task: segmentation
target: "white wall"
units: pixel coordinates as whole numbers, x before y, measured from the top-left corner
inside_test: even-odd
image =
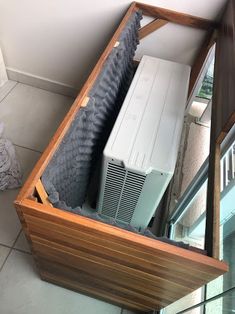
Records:
[[[14,70],[20,71],[80,88],[105,46],[131,1],[127,0],[14,0],[0,0],[0,42],[6,66]],[[160,51],[160,55],[167,53],[168,59],[177,58],[182,62],[190,63],[194,54],[203,35],[194,32],[195,39],[189,34],[184,35],[178,25],[178,35],[174,36],[175,29],[173,25],[167,25],[168,29],[162,31],[163,38],[158,47],[153,46],[154,42],[146,39],[151,51]],[[215,18],[225,1],[226,0],[208,0],[204,1],[196,0],[148,0],[144,2],[208,18]],[[164,39],[171,40],[171,47]],[[172,46],[182,47],[179,49],[171,49]],[[182,51],[185,51],[185,56],[182,56]]]

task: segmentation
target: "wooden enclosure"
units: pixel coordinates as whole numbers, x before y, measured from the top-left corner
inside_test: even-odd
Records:
[[[140,9],[145,14],[155,18],[152,22],[140,29],[139,33],[140,39],[169,22],[180,24],[186,26],[207,30],[208,35],[192,69],[190,89],[192,89],[209,50],[215,39],[214,32],[215,28],[220,27],[216,23],[200,18],[176,12],[139,3],[133,3],[125,15],[113,37],[106,48],[70,110],[66,116],[23,187],[15,202],[16,209],[32,251],[39,272],[42,279],[125,307],[145,312],[155,309],[161,309],[207,283],[227,271],[228,267],[225,263],[211,256],[219,257],[215,254],[208,256],[178,247],[87,218],[52,207],[48,199],[40,179],[45,169],[65,135],[80,107],[85,106],[88,94],[102,68],[103,64],[114,47],[122,30],[133,12]],[[216,231],[212,228],[211,233]]]

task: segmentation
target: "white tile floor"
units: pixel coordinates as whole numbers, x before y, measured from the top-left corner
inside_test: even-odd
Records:
[[[62,288],[45,282],[41,281],[36,271],[32,258],[28,244],[21,230],[21,226],[13,206],[13,202],[19,190],[9,190],[0,193],[0,314],[74,314],[129,314],[134,313],[115,306]],[[15,145],[17,155],[21,163],[22,170],[24,174],[23,179],[25,180],[48,143],[60,122],[72,104],[73,99],[68,97],[56,94],[19,83],[12,82],[8,82],[8,86],[4,90],[0,91],[0,121],[5,122],[5,137],[9,138]]]

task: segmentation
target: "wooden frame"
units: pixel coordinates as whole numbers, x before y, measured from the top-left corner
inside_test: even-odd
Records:
[[[224,11],[219,28],[217,30],[216,48],[215,57],[215,65],[214,86],[212,102],[212,113],[211,126],[210,149],[209,170],[208,181],[207,204],[207,211],[206,234],[207,239],[206,248],[210,256],[219,257],[219,250],[220,236],[219,232],[220,222],[220,164],[221,152],[220,145],[228,133],[235,123],[235,88],[234,90],[235,75],[235,4],[233,0],[229,0]]]
[[[198,55],[197,55],[191,70],[191,74],[190,79],[188,96],[190,97],[194,87],[200,74],[200,72],[202,68],[210,50],[215,43],[216,41],[216,30],[213,30],[209,31],[199,51]]]
[[[218,25],[217,23],[198,17],[193,16],[188,14],[181,13],[166,9],[154,6],[141,3],[137,2],[136,5],[141,11],[142,9],[143,14],[146,15],[164,20],[177,24],[190,27],[207,30],[213,29],[217,27]]]
[[[120,34],[133,12],[140,9],[145,13],[158,19],[139,31],[142,37],[152,32],[167,22],[171,22],[207,30],[210,34],[217,24],[204,19],[139,3],[133,3],[130,7],[74,103],[39,160],[14,203],[26,235],[31,246],[33,255],[38,267],[39,273],[43,279],[77,291],[80,291],[116,304],[145,312],[154,309],[159,310],[210,281],[228,270],[227,265],[220,261],[204,255],[155,240],[68,212],[52,207],[47,198],[46,193],[40,180],[42,174],[69,128],[79,108],[87,104],[88,94],[109,54],[117,43]]]
[[[139,32],[139,38],[140,40],[162,27],[168,23],[169,22],[162,19],[157,19],[159,18],[155,19],[151,22],[145,26],[140,29]]]

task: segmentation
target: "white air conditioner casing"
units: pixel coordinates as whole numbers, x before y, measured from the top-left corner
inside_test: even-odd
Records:
[[[105,216],[112,217],[121,222],[128,223],[136,227],[147,227],[173,175],[177,157],[184,117],[190,73],[190,66],[147,56],[143,56],[116,121],[103,153],[101,184],[99,193],[98,212]]]

